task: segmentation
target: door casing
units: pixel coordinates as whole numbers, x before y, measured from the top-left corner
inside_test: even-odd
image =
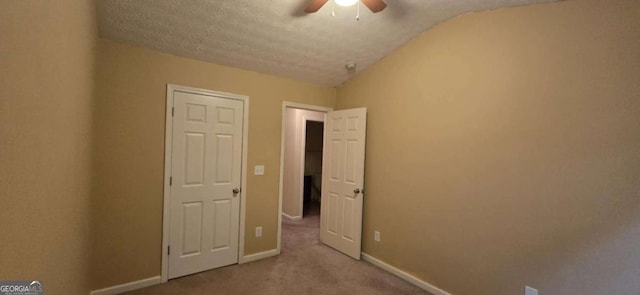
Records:
[[[245,194],[246,190],[247,170],[247,152],[249,113],[249,97],[230,93],[215,91],[172,84],[167,84],[166,105],[165,134],[164,186],[163,195],[163,214],[162,247],[161,282],[164,283],[168,281],[168,252],[169,240],[170,218],[170,194],[171,192],[170,181],[172,169],[171,165],[172,149],[173,103],[174,92],[178,91],[204,95],[208,95],[223,98],[243,101],[244,105],[243,110],[242,162],[240,203],[240,215],[238,253],[238,264],[244,263],[244,248],[246,199]]]

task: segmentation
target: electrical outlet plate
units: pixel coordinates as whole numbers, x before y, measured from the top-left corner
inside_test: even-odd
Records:
[[[525,286],[525,295],[538,295],[538,290],[528,286]]]
[[[256,237],[261,237],[262,235],[262,227],[256,227],[255,232]]]
[[[265,171],[265,166],[261,165],[256,165],[254,168],[254,175],[264,175]]]
[[[374,231],[374,239],[376,242],[380,242],[380,232],[378,231]]]

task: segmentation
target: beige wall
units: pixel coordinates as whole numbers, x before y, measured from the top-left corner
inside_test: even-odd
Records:
[[[519,294],[526,283],[540,289],[543,294],[639,294],[640,236],[640,82],[640,4],[635,1],[578,0],[467,15],[437,26],[338,89],[338,107],[369,107],[364,234],[364,251],[456,294]],[[160,271],[165,92],[166,82],[229,92],[250,96],[249,166],[266,165],[266,176],[248,175],[245,255],[276,248],[281,112],[282,100],[334,107],[336,89],[200,62],[103,40],[98,42],[97,71],[94,103],[95,12],[91,1],[0,1],[0,194],[2,198],[0,264],[0,279],[42,279],[48,294],[74,294],[158,275]],[[263,225],[263,237],[255,240],[252,228]],[[382,243],[373,243],[373,229],[382,231]]]
[[[324,121],[325,112],[291,108],[285,109],[285,144],[283,170],[283,213],[294,218],[302,217],[302,184],[306,166],[303,162],[305,159],[305,155],[303,143],[305,139],[305,126],[304,121],[308,120],[319,121]]]
[[[245,255],[275,249],[276,245],[282,106],[284,100],[331,107],[335,104],[335,89],[183,58],[104,40],[99,42],[96,102],[94,200],[92,213],[94,234],[92,287],[96,289],[159,275],[161,267],[161,246],[166,85],[170,83],[250,96],[248,164],[251,173],[254,165],[265,165],[265,176],[258,176],[248,173],[246,218]],[[263,237],[257,239],[253,235],[255,226],[263,226]]]
[[[0,280],[42,280],[46,294],[88,294],[90,177],[91,169],[91,115],[95,48],[97,33],[94,5],[92,1],[74,0],[70,1],[2,0],[0,6],[0,212]]]
[[[542,294],[640,294],[640,117],[640,2],[623,0],[609,1],[590,0],[561,2],[465,15],[440,25],[418,37],[338,89],[338,108],[367,107],[369,112],[366,164],[366,191],[364,217],[364,251],[455,294],[522,294],[525,283],[538,288]],[[381,230],[382,242],[373,242],[373,230]]]

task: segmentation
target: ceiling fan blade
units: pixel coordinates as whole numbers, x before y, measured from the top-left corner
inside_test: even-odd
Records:
[[[360,0],[363,4],[369,8],[372,12],[376,13],[381,11],[385,9],[387,5],[381,0]]]
[[[328,0],[313,0],[306,8],[304,11],[307,13],[314,13],[318,11],[322,6],[328,2]]]

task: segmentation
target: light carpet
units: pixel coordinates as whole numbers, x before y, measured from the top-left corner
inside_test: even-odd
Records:
[[[319,242],[319,214],[317,208],[312,208],[302,221],[283,221],[281,255],[254,262],[220,268],[172,280],[167,283],[138,290],[127,294],[242,294],[365,294],[369,295],[382,294],[430,294],[425,291],[364,261],[357,261]]]

